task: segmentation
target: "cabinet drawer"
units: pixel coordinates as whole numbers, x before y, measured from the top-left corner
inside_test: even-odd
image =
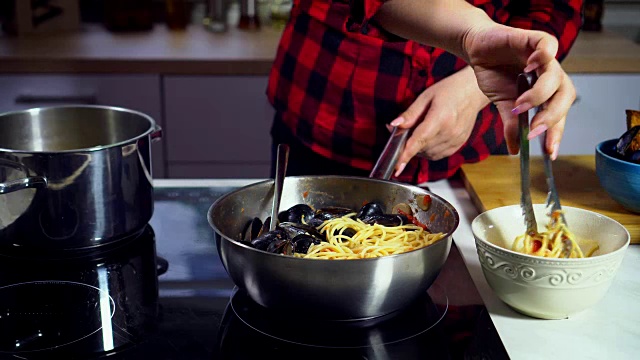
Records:
[[[268,78],[263,76],[212,76],[190,77],[164,76],[165,111],[168,139],[168,162],[230,162],[234,163],[251,162],[270,162],[271,145],[270,129],[274,112],[267,100],[265,92]]]
[[[39,107],[63,105],[74,105],[83,104],[113,106],[126,108],[142,112],[152,117],[158,124],[164,128],[161,109],[160,75],[94,75],[0,75],[0,112],[4,112]],[[153,176],[159,178],[165,176],[165,164],[163,150],[165,139],[152,144],[153,170]]]

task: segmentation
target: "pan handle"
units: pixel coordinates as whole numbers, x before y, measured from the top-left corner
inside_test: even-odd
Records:
[[[410,132],[410,129],[394,127],[390,137],[368,178],[375,178],[387,180],[390,179],[399,158],[404,148]]]
[[[42,188],[47,187],[47,179],[41,176],[26,176],[26,177],[6,182],[0,182],[0,194],[5,194],[29,188]],[[0,159],[0,167],[8,167],[16,169],[24,172],[28,175],[29,173],[28,169],[26,169],[24,165],[8,160],[4,159]]]
[[[150,135],[151,139],[152,142],[156,142],[160,140],[161,139],[163,135],[163,131],[161,127],[160,126],[156,124],[154,127],[154,129]]]

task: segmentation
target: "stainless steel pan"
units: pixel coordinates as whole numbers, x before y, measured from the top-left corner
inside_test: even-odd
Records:
[[[416,196],[429,194],[432,198],[432,206],[426,211],[417,211],[417,218],[433,231],[447,233],[445,238],[427,247],[406,253],[372,259],[354,260],[328,260],[306,259],[269,253],[249,247],[237,241],[246,223],[255,216],[265,220],[270,214],[274,185],[273,179],[246,186],[220,198],[209,208],[208,219],[214,231],[219,255],[225,268],[236,285],[246,290],[252,299],[263,306],[282,312],[283,316],[289,316],[343,320],[372,318],[393,312],[406,306],[426,291],[434,281],[449,254],[453,233],[459,223],[459,215],[452,205],[437,195],[419,187],[378,179],[341,176],[304,176],[285,178],[280,210],[284,210],[302,202],[316,208],[339,205],[359,209],[364,202],[377,201],[384,205],[389,212],[394,205],[401,202],[415,204]]]

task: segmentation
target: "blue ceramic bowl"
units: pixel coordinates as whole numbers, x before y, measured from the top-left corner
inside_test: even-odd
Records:
[[[611,139],[602,142],[596,146],[596,173],[601,185],[608,194],[612,198],[626,209],[632,212],[640,213],[640,164],[635,164],[631,162],[618,159],[615,155],[615,145],[619,139]]]

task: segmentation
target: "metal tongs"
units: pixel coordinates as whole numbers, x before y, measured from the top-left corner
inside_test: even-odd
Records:
[[[529,115],[528,111],[519,114],[520,163],[521,177],[521,206],[525,220],[527,234],[538,234],[538,229],[533,209],[530,191],[529,144],[528,136],[530,128]],[[552,169],[552,163],[550,157],[545,148],[547,131],[540,138],[540,142],[542,150],[544,166],[548,191],[546,202],[546,208],[551,213],[556,211],[560,211],[560,217],[562,222],[567,225],[561,206],[560,201],[555,185]],[[517,82],[517,87],[519,96],[528,90],[534,85],[537,78],[535,73],[523,73],[518,75]],[[572,251],[572,244],[570,240],[565,239],[562,253],[562,257],[568,258]],[[536,111],[540,111],[539,107]]]

